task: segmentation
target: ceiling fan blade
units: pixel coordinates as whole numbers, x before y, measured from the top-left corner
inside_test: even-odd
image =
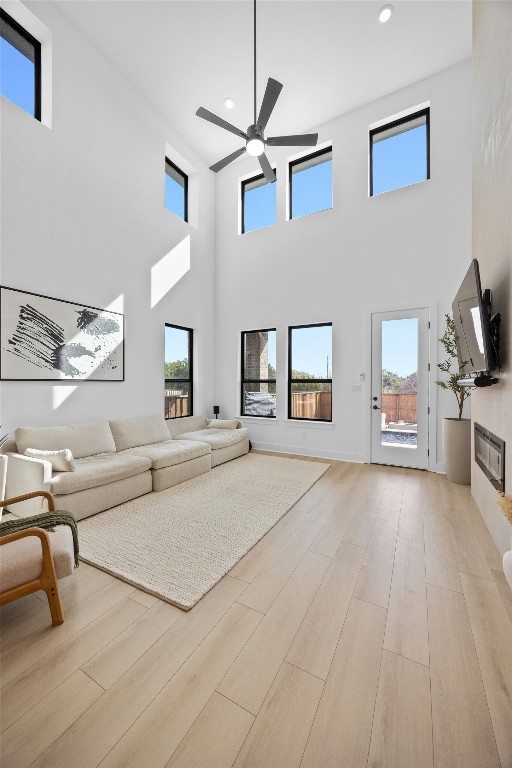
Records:
[[[231,124],[202,107],[201,107],[196,111],[196,115],[236,135],[245,140],[248,138],[247,134]]]
[[[266,126],[282,89],[283,85],[274,79],[269,77],[260,110],[257,122],[257,125],[263,130]]]
[[[210,167],[210,169],[216,173],[232,162],[246,152],[246,147],[242,147],[231,154],[227,156]]]
[[[271,183],[276,180],[276,176],[274,171],[271,166],[269,161],[264,152],[258,158],[262,170],[267,181]]]
[[[318,139],[318,134],[304,134],[302,135],[296,135],[272,137],[265,139],[266,144],[270,146],[316,146]]]

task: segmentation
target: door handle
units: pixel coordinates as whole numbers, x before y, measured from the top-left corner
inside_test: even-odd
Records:
[[[376,405],[374,405],[372,406],[373,410],[381,409],[380,408],[380,407]]]
[[[378,398],[379,397],[375,396],[371,399],[376,402],[378,399]]]

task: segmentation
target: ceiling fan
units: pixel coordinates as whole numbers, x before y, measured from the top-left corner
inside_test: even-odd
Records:
[[[265,138],[264,132],[283,86],[280,82],[272,78],[268,79],[263,99],[258,117],[256,119],[256,0],[254,0],[254,121],[245,132],[202,107],[197,110],[196,115],[236,135],[245,140],[247,144],[211,166],[210,170],[218,172],[246,152],[253,156],[257,156],[264,175],[268,182],[273,182],[276,178],[275,174],[265,153],[265,145],[272,146],[316,146],[319,134],[290,135]]]

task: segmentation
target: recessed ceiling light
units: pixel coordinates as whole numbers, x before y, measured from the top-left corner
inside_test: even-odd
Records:
[[[234,106],[234,101],[231,97],[227,97],[224,101],[225,107],[228,109],[232,109]]]
[[[392,15],[394,10],[392,5],[389,4],[382,7],[379,12],[378,18],[381,23],[387,23],[390,19]]]

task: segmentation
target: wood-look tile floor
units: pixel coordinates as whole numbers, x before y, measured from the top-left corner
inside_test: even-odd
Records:
[[[266,536],[188,614],[85,564],[60,583],[66,622],[52,629],[44,595],[33,595],[1,608],[1,759],[3,768],[121,768],[420,768],[512,768],[512,595],[503,577],[501,560],[466,486],[451,485],[443,476],[403,469],[333,462],[329,470]]]

